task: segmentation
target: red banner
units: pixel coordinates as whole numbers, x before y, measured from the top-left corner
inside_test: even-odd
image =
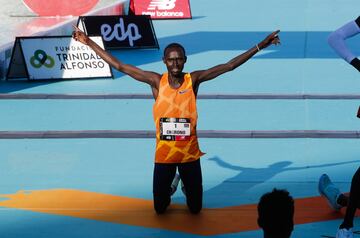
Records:
[[[187,19],[191,18],[191,13],[189,0],[130,0],[130,11],[136,15],[149,15],[153,19]]]
[[[75,16],[79,16],[84,14],[91,10],[98,2],[100,0],[64,0],[60,1],[48,0],[23,0],[24,4],[35,13],[40,16],[66,16],[70,15]]]

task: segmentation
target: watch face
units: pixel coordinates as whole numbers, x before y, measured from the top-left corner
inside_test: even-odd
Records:
[[[97,4],[99,0],[42,0],[23,0],[23,2],[31,11],[40,16],[78,16],[82,15],[90,10]]]

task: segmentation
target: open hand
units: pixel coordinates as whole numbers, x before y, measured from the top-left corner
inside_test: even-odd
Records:
[[[80,42],[86,45],[88,44],[89,37],[81,30],[77,27],[78,26],[73,25],[74,29],[75,29],[72,34],[72,36],[75,40]]]
[[[278,34],[280,31],[281,30],[277,30],[273,32],[266,37],[263,41],[259,43],[259,47],[262,49],[267,47],[272,44],[275,45],[281,44],[280,43],[280,39],[278,35]]]

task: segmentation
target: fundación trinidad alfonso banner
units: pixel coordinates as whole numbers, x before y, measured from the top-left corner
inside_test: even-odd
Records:
[[[70,36],[49,36],[45,37],[18,37],[16,38],[7,75],[7,79],[14,78],[27,78],[32,80],[41,79],[64,79],[87,78],[112,78],[112,71],[110,66],[103,60],[89,47],[75,40]],[[103,42],[101,36],[94,36],[90,38],[97,43],[100,47],[104,48]]]
[[[187,19],[192,18],[191,13],[189,0],[130,0],[130,5],[129,3],[130,10],[133,14],[138,15],[149,15],[153,19]]]
[[[101,35],[103,39],[105,48],[108,49],[127,49],[150,48],[159,48],[158,43],[152,23],[152,22],[149,16],[120,15],[112,15],[108,16],[80,16],[77,25],[82,30],[89,36],[96,35]]]

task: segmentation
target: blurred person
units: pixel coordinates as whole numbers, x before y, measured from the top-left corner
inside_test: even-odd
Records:
[[[360,33],[360,15],[358,18],[347,23],[330,34],[328,38],[328,42],[330,46],[334,49],[337,54],[355,68],[359,71],[360,71],[360,61],[351,51],[347,46],[345,41],[349,38],[354,36]]]
[[[347,207],[343,221],[339,227],[338,232],[337,230],[336,238],[353,238],[353,233],[354,219],[356,210],[360,208],[360,166],[352,177],[352,178],[349,196],[340,192],[339,188],[335,186],[335,185],[327,174],[324,174],[320,177],[318,186],[320,194],[326,198],[329,204],[333,209],[337,211],[343,207]]]
[[[257,219],[258,225],[263,229],[264,238],[288,238],[290,237],[294,227],[293,216],[294,218],[294,201],[292,197],[287,190],[274,188],[271,192],[266,193],[262,195],[258,204],[258,221]]]

